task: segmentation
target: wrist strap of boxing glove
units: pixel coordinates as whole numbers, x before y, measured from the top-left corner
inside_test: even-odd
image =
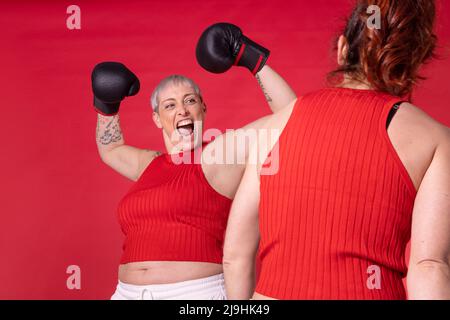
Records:
[[[243,35],[241,37],[241,45],[237,54],[234,65],[241,66],[245,67],[251,71],[253,75],[254,75],[262,69],[266,62],[270,54],[269,50],[261,46],[250,39]]]
[[[96,112],[102,114],[100,115],[109,116],[113,116],[117,114],[119,110],[120,102],[106,103],[98,99],[94,96],[94,108]]]

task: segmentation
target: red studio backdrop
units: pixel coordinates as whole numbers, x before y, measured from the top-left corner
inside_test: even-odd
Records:
[[[247,35],[271,50],[268,64],[283,76],[299,95],[324,86],[326,73],[336,65],[332,45],[354,0],[300,0],[290,1],[220,0],[84,1],[2,1],[0,25],[2,31],[1,122],[2,134],[0,224],[0,299],[109,299],[117,283],[117,268],[121,254],[123,237],[116,216],[116,205],[133,182],[121,176],[101,162],[95,144],[96,114],[93,110],[90,76],[93,66],[100,61],[121,61],[137,74],[141,81],[141,90],[137,96],[128,98],[121,106],[121,123],[126,143],[134,146],[163,150],[162,134],[152,123],[149,101],[154,86],[165,76],[176,73],[186,75],[194,79],[202,89],[208,108],[206,128],[237,128],[270,112],[256,81],[246,69],[234,68],[225,74],[213,75],[201,69],[195,59],[195,45],[202,31],[213,22],[230,22],[239,25]],[[433,61],[422,71],[427,78],[414,93],[413,102],[446,126],[450,125],[450,94],[447,77],[450,72],[449,46],[450,38],[450,1],[438,1],[438,22],[436,28],[439,39],[440,60]],[[80,9],[80,29],[69,29],[67,7],[77,5]],[[66,285],[73,271],[78,268],[80,289]]]

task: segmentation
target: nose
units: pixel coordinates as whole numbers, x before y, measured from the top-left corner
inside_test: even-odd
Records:
[[[179,108],[178,109],[178,115],[187,115],[189,112],[187,106],[183,103],[181,103]]]

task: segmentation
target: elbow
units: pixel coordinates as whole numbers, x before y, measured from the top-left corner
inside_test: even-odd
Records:
[[[103,163],[107,164],[107,162],[106,153],[104,152],[100,152],[99,150],[99,156]]]
[[[112,152],[119,147],[124,146],[124,143],[117,144],[105,146],[98,142],[97,143],[97,147],[98,153],[102,161],[107,164],[111,161],[114,156],[115,152]]]
[[[237,262],[239,260],[237,256],[231,252],[224,250],[222,262],[224,270],[228,270],[234,266]]]
[[[440,273],[444,272],[445,273],[449,273],[450,269],[450,264],[448,260],[442,259],[422,259],[422,260],[410,264],[408,272],[407,278],[414,278],[414,275],[419,273],[422,274],[429,274]]]
[[[450,261],[445,259],[423,259],[419,261],[410,266],[410,268],[424,272],[434,272],[437,270],[450,270]]]
[[[228,299],[235,300],[246,300],[251,298],[253,294],[255,285],[255,270],[253,261],[250,256],[238,255],[224,255],[223,260],[223,267],[225,278],[225,282]]]
[[[112,167],[111,159],[108,154],[108,152],[100,151],[99,150],[99,155],[102,162],[108,166]]]
[[[111,152],[112,149],[107,149],[109,150],[103,149],[103,150],[99,148],[98,151],[100,158],[102,161],[104,163],[109,166],[111,166],[113,162],[113,155]]]
[[[424,259],[417,262],[410,264],[407,276],[407,281],[408,295],[409,299],[450,299],[450,265],[448,260],[442,259]]]
[[[106,148],[98,143],[97,144],[97,148],[98,154],[101,160],[105,163],[107,163],[108,159],[108,154],[111,149],[112,148]]]
[[[233,251],[224,250],[223,258],[222,262],[225,273],[227,270],[244,269],[251,268],[253,264],[252,262],[253,260],[251,256],[244,253],[243,252]]]
[[[449,268],[450,266],[450,262],[449,260],[441,259],[423,259],[416,263],[417,266],[425,268],[433,268],[442,267]]]

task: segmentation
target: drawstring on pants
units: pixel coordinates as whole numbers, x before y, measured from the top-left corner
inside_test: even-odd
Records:
[[[140,296],[140,300],[154,300],[154,299],[153,295],[151,291],[147,289],[143,289]],[[148,293],[147,297],[149,298],[146,298],[146,293]]]

